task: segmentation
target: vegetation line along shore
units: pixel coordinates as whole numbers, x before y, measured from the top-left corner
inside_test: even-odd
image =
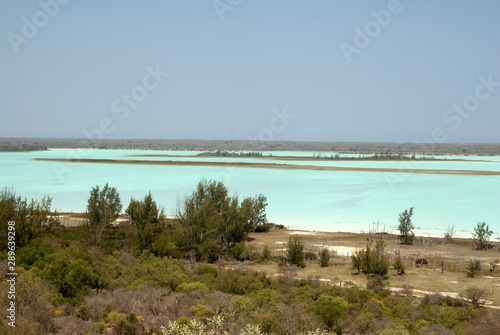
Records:
[[[207,162],[185,161],[162,161],[140,160],[125,160],[103,159],[79,159],[57,158],[35,158],[35,160],[42,161],[64,162],[71,163],[90,163],[113,164],[155,165],[186,166],[209,166],[232,167],[260,168],[275,169],[308,170],[335,171],[377,172],[419,173],[436,174],[465,175],[500,175],[500,172],[494,171],[453,170],[410,169],[374,168],[346,167],[320,166],[302,165],[267,163],[228,162]]]
[[[152,157],[175,158],[237,158],[250,159],[255,158],[271,160],[296,161],[403,161],[407,160],[416,161],[443,161],[452,162],[456,161],[461,162],[492,162],[487,160],[477,160],[467,159],[469,160],[460,159],[436,158],[432,156],[425,156],[419,157],[414,155],[410,156],[406,155],[391,155],[393,154],[383,155],[376,154],[368,155],[362,155],[350,157],[342,156],[339,154],[317,154],[311,153],[311,156],[284,156],[264,155],[258,152],[220,154],[208,152],[194,155],[157,154],[146,154],[128,155],[128,157]]]

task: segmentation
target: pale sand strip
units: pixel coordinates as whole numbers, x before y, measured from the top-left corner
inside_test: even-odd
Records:
[[[102,159],[77,159],[55,158],[35,158],[35,160],[42,161],[47,161],[73,163],[90,163],[113,164],[151,165],[180,166],[202,166],[225,167],[257,168],[274,169],[305,170],[332,171],[374,172],[410,173],[431,174],[464,175],[486,175],[493,176],[500,175],[500,172],[494,171],[453,170],[400,169],[378,168],[337,167],[325,166],[298,165],[288,164],[266,163],[227,162],[207,162],[185,161],[162,161],[140,160],[124,160]]]

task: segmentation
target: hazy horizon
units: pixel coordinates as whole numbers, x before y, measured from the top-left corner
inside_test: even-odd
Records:
[[[144,141],[142,140],[175,141],[219,141],[223,142],[232,141],[238,141],[242,142],[249,141],[248,139],[239,139],[233,138],[221,139],[213,138],[215,139],[193,138],[146,138],[148,137],[141,138],[137,137],[135,138],[104,138],[105,141],[106,139],[113,140],[137,140]],[[415,144],[416,142],[387,141],[337,141],[315,140],[274,140],[266,142],[296,142],[329,143],[381,143],[404,144]],[[65,139],[74,140],[85,140],[85,137],[34,137],[20,136],[16,137],[2,136],[0,138],[9,139],[52,139],[61,140]],[[492,142],[455,142],[447,141],[442,144],[500,144],[500,141]],[[421,143],[426,145],[426,142]],[[95,141],[101,141],[96,139]]]
[[[37,2],[5,1],[0,3],[0,62],[5,66],[0,82],[0,137],[51,138],[246,140],[329,142],[456,143],[499,143],[500,103],[500,3],[495,1],[471,2],[442,1],[436,2],[417,2],[406,0],[344,2],[336,1],[318,1],[313,4],[304,1],[276,2],[255,1],[145,2],[42,0]]]

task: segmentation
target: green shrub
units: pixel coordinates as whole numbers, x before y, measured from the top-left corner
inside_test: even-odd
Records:
[[[370,329],[370,325],[371,323],[375,318],[373,314],[368,312],[365,312],[360,315],[354,319],[354,322],[358,330],[364,333],[368,332]]]
[[[405,274],[405,267],[403,262],[400,256],[397,256],[394,261],[393,264],[394,269],[396,270],[398,275],[402,275]]]
[[[481,264],[480,260],[474,259],[472,260],[470,260],[467,266],[467,270],[466,271],[467,277],[474,278],[476,274],[480,272],[481,270]]]
[[[265,245],[263,249],[262,259],[265,261],[270,260],[271,260],[272,256],[270,248],[266,245]]]
[[[53,254],[55,251],[50,245],[46,244],[42,244],[41,239],[36,239],[31,241],[27,246],[21,248],[17,251],[16,258],[18,265],[23,267],[27,270],[33,266],[35,266],[40,269],[43,269],[49,260],[49,255]]]
[[[200,319],[203,319],[212,317],[215,313],[213,310],[202,304],[198,304],[197,306],[193,306],[190,308],[190,312],[196,317]]]
[[[178,285],[188,281],[187,271],[184,266],[184,261],[165,257],[161,258],[154,256],[154,254],[144,251],[139,257],[129,264],[125,266],[117,264],[116,275],[120,286],[127,286],[128,289],[135,289],[140,287],[145,284],[155,287],[166,286],[174,291]]]
[[[365,249],[356,251],[351,257],[351,261],[352,267],[358,271],[358,273],[361,272],[365,274],[370,274],[379,275],[385,277],[387,274],[389,267],[389,262],[387,256],[384,251],[386,245],[384,241],[378,241],[373,249],[369,244]]]
[[[198,266],[197,264],[196,271],[197,273],[203,275],[211,275],[215,278],[218,274],[217,270],[214,266],[207,264],[199,264]]]
[[[200,282],[194,282],[190,283],[181,283],[181,284],[177,286],[176,291],[181,292],[188,293],[188,294],[194,291],[207,291],[208,289],[208,287],[204,284]]]
[[[85,293],[90,289],[95,289],[99,288],[100,279],[93,266],[82,259],[77,259],[73,261],[64,253],[57,253],[58,257],[53,258],[58,260],[45,266],[44,270],[41,272],[40,276],[53,282],[64,298],[74,298]]]
[[[156,256],[161,257],[169,256],[175,258],[180,258],[182,255],[181,251],[177,247],[170,239],[168,236],[163,235],[154,240],[151,247],[151,250]]]
[[[330,255],[329,250],[325,248],[320,253],[319,259],[319,263],[321,267],[328,267],[329,265]]]
[[[256,254],[251,257],[251,261],[252,261],[259,264],[263,262],[262,258],[257,254]]]
[[[307,310],[308,311],[316,315],[331,329],[336,326],[339,319],[344,318],[347,314],[348,303],[344,299],[340,297],[336,297],[325,295],[321,295],[318,299],[311,304]]]
[[[99,322],[95,325],[97,325],[97,329],[99,333],[105,333],[105,332],[107,329],[106,323],[103,322]]]
[[[123,320],[120,320],[113,328],[113,330],[114,334],[119,335],[135,335],[138,333],[142,333],[142,325],[139,323],[134,322],[136,318],[132,315]]]
[[[235,243],[231,249],[231,255],[234,259],[242,261],[246,257],[245,250],[245,244],[243,243]]]
[[[300,267],[305,267],[304,256],[304,245],[300,236],[295,235],[291,235],[288,242],[287,246],[287,250],[288,262],[293,265]]]
[[[216,278],[218,275],[216,268],[207,264],[201,264],[195,268],[195,272],[197,275],[197,280],[201,282],[209,287],[214,283]]]
[[[76,310],[74,314],[74,316],[81,319],[86,321],[87,320],[90,318],[90,314],[86,305],[80,305]]]
[[[261,308],[269,308],[273,306],[276,306],[279,302],[283,300],[283,296],[278,292],[274,290],[268,288],[267,288],[253,292],[249,295],[253,300],[258,307]]]
[[[182,326],[186,326],[190,324],[191,323],[191,319],[185,316],[182,316],[178,318],[176,322],[178,322],[176,323]]]

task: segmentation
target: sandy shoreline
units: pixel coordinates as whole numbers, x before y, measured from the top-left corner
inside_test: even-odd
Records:
[[[384,236],[390,238],[396,238],[398,235],[398,230],[394,228],[391,232],[377,231],[372,229],[347,231],[333,230],[321,230],[313,229],[309,230],[304,228],[295,227],[288,225],[285,223],[279,223],[287,228],[283,229],[291,234],[295,234],[303,236],[337,235],[349,235],[370,236],[368,235],[377,236]],[[63,211],[58,213],[58,217],[61,221],[61,225],[64,227],[75,227],[83,224],[85,217],[85,212],[67,212]],[[445,233],[439,234],[433,233],[422,234],[417,231],[415,233],[415,238],[434,239],[443,239]],[[452,239],[467,241],[472,241],[471,233],[463,235],[459,232],[455,232]],[[115,225],[129,224],[129,219],[127,215],[121,214],[114,224]],[[168,222],[175,223],[175,218],[171,217],[167,217]],[[489,242],[500,242],[496,237],[492,237]]]

